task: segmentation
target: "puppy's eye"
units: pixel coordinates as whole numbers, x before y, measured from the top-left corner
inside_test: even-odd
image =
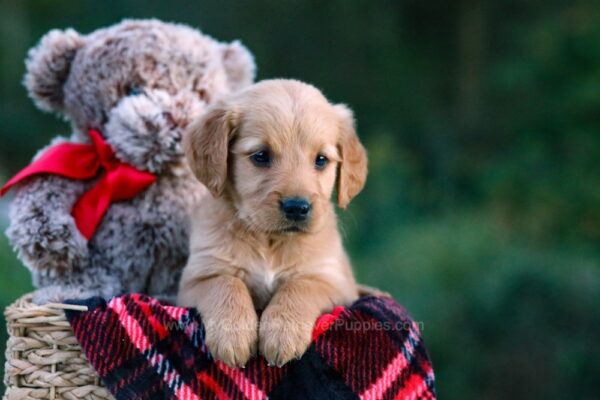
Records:
[[[268,167],[270,166],[272,162],[272,158],[269,152],[265,150],[254,153],[250,157],[251,161],[258,167]]]
[[[128,87],[127,92],[127,96],[136,96],[140,95],[144,93],[144,89],[140,86],[136,85],[131,85],[133,86]]]
[[[329,161],[324,155],[320,154],[316,156],[315,163],[315,168],[319,170],[323,170],[325,168]]]

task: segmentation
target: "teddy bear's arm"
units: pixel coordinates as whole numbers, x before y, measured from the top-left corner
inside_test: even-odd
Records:
[[[47,270],[54,270],[58,275],[75,267],[80,267],[87,262],[87,241],[78,230],[71,214],[71,209],[76,200],[86,189],[86,183],[55,176],[41,176],[32,178],[23,184],[16,192],[10,208],[9,216],[10,222],[7,232],[7,236],[24,264],[32,271]]]
[[[36,271],[45,271],[45,274],[59,277],[61,273],[86,264],[88,260],[87,241],[78,230],[71,214],[71,209],[78,198],[87,190],[89,183],[50,175],[40,175],[29,179],[18,186],[13,200],[10,207],[9,217],[10,223],[6,234],[24,264],[35,274]],[[64,137],[58,137],[53,140],[48,147],[67,141]],[[38,158],[47,148],[40,150],[34,159]]]

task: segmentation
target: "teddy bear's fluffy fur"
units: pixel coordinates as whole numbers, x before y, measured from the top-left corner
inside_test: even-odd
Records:
[[[239,42],[221,43],[189,27],[152,20],[129,20],[84,36],[71,29],[50,31],[30,52],[26,62],[25,84],[30,95],[40,109],[58,113],[71,122],[73,133],[69,138],[55,138],[50,145],[65,141],[89,143],[88,128],[97,129],[114,149],[119,160],[157,175],[157,182],[133,199],[112,204],[91,239],[87,241],[76,228],[71,212],[74,202],[96,181],[79,181],[48,175],[31,178],[17,188],[10,210],[10,225],[6,233],[22,261],[32,272],[34,284],[38,287],[34,299],[37,303],[98,295],[107,297],[123,292],[141,292],[167,299],[175,296],[180,273],[188,258],[189,214],[191,207],[201,199],[206,190],[192,175],[184,159],[180,143],[183,130],[216,99],[249,85],[254,78],[254,64],[251,54]]]

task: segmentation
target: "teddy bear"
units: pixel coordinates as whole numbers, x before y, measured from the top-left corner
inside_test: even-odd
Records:
[[[182,134],[189,123],[200,116],[214,100],[246,87],[254,80],[255,66],[252,54],[239,42],[221,43],[188,26],[154,20],[125,20],[118,24],[83,35],[72,29],[49,31],[28,54],[24,82],[30,96],[39,109],[58,114],[71,123],[71,137],[57,137],[34,157],[32,163],[8,183],[2,191],[15,188],[9,214],[10,223],[6,233],[20,260],[30,269],[35,287],[34,302],[41,303],[100,296],[106,298],[126,292],[144,293],[165,300],[172,300],[176,294],[180,273],[188,258],[189,213],[208,191],[193,177],[185,161],[181,145]]]

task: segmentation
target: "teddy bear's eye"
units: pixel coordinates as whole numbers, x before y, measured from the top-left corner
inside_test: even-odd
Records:
[[[144,93],[144,91],[142,87],[135,85],[133,85],[127,89],[127,96],[137,96]]]

